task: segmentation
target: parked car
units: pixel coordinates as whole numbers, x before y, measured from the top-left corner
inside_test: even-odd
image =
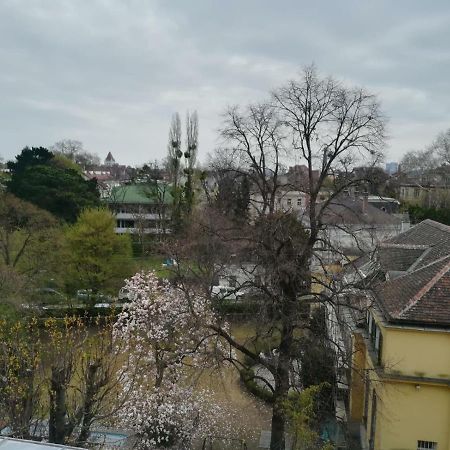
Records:
[[[76,294],[76,299],[81,302],[85,302],[83,303],[89,302],[95,304],[106,303],[110,304],[113,300],[114,299],[110,296],[102,293],[93,293],[91,289],[81,289],[83,290],[78,290]]]
[[[40,305],[46,305],[51,304],[49,305],[60,304],[67,304],[67,297],[62,293],[55,289],[51,288],[39,288],[34,290],[33,295],[33,303]]]
[[[213,286],[212,289],[211,294],[212,292],[212,297],[221,300],[234,300],[238,301],[242,299],[244,292],[242,292],[235,288],[228,286],[223,286],[219,285],[217,286]]]

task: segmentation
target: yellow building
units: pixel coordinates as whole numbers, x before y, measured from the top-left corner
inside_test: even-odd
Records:
[[[360,264],[358,271],[364,274],[364,278],[374,280],[359,293],[358,302],[363,297],[368,306],[365,319],[360,321],[353,331],[351,339],[352,363],[350,390],[347,407],[347,417],[349,424],[359,431],[362,449],[387,450],[450,450],[450,227],[427,220],[381,245],[376,253],[364,267]]]

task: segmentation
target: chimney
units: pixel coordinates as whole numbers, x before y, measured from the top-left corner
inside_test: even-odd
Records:
[[[366,190],[363,194],[362,201],[362,212],[363,214],[367,214],[368,206],[368,193]]]

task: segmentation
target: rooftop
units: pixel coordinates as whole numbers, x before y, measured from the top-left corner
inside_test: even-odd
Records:
[[[380,244],[372,255],[366,255],[352,265],[367,282],[369,287],[373,292],[375,297],[387,320],[420,324],[424,326],[450,326],[450,227],[431,220],[425,220],[406,231]]]
[[[395,279],[386,282],[373,289],[383,311],[387,314],[389,319],[411,322],[418,322],[422,324],[450,326],[450,254],[443,258],[410,272],[408,272]]]
[[[108,152],[108,153],[105,159],[106,162],[115,162],[115,160],[111,152]]]
[[[388,246],[399,249],[403,247],[406,253],[408,252],[407,248],[411,248],[411,246],[422,246],[424,250],[416,261],[415,268],[423,267],[445,256],[450,255],[450,226],[445,225],[428,219],[418,224],[406,231],[385,242],[382,246]]]
[[[124,185],[114,187],[107,201],[111,204],[154,204],[162,201],[166,204],[171,204],[173,199],[170,192],[170,188],[168,184],[162,182],[158,182],[157,185],[143,184],[145,183],[140,184]]]
[[[367,202],[365,203],[364,199],[352,197],[340,197],[333,200],[326,208],[323,214],[322,223],[330,225],[354,225],[358,224],[375,225],[400,225],[401,221],[399,218],[379,209]]]

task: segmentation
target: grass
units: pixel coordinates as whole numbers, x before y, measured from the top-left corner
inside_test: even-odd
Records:
[[[136,271],[154,271],[158,278],[171,278],[173,275],[173,271],[169,268],[163,267],[163,263],[168,258],[161,255],[151,255],[142,257],[137,257],[134,259],[136,266]]]
[[[136,257],[134,258],[136,271],[147,271],[151,270],[155,272],[156,276],[159,278],[172,279],[176,274],[174,268],[168,267],[162,267],[169,255],[164,256],[159,254],[151,254],[151,255]],[[186,260],[180,265],[180,269],[189,277],[199,273],[199,268],[193,261]]]
[[[20,313],[17,307],[8,303],[0,303],[0,318],[11,321],[19,320],[22,316],[21,311]]]

